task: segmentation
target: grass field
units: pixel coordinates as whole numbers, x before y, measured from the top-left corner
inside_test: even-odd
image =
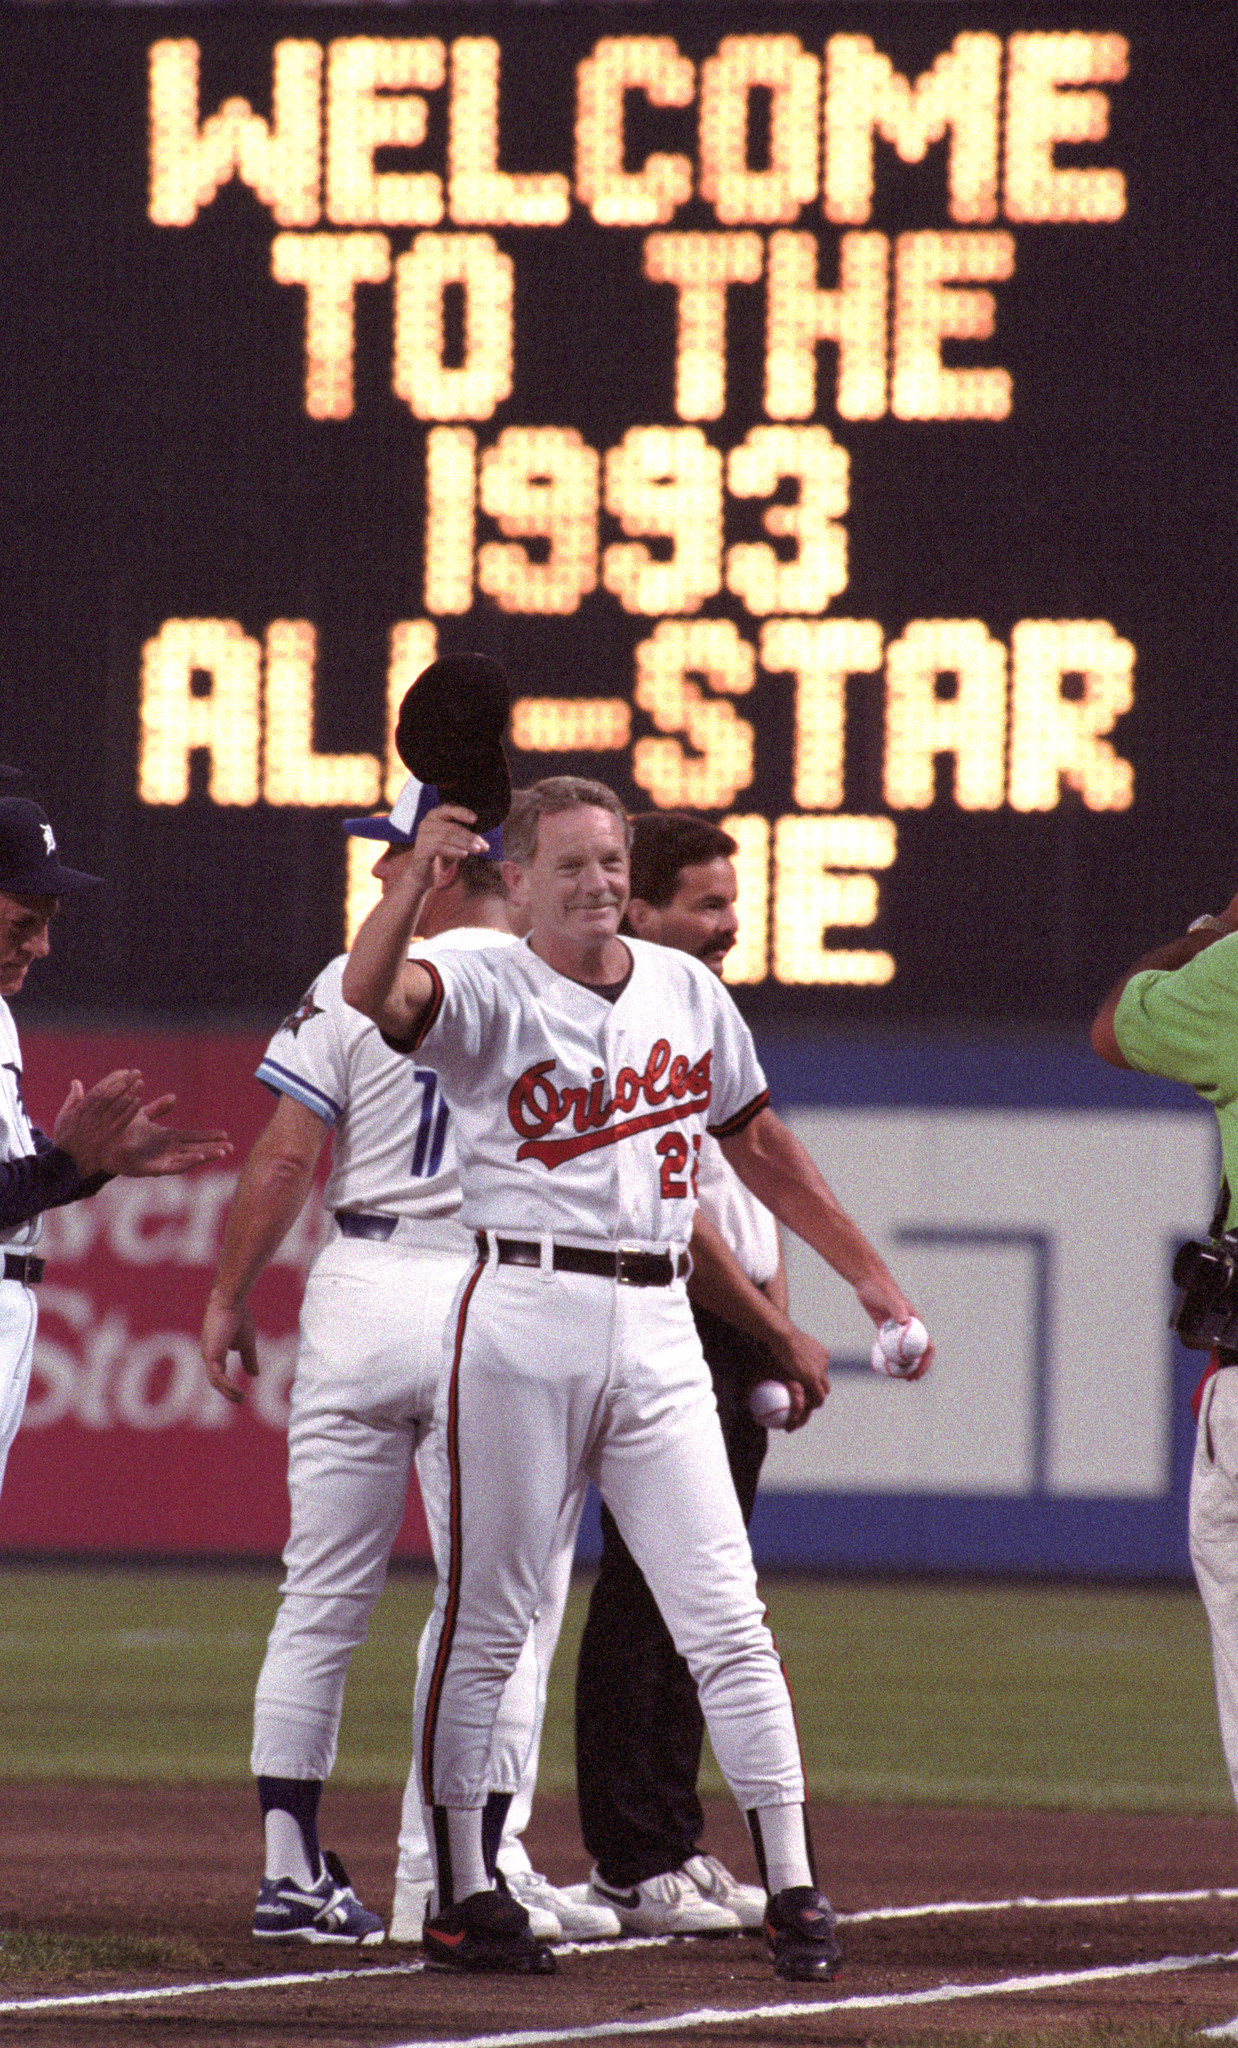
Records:
[[[763,1588],[793,1686],[813,1795],[836,1799],[1208,1812],[1233,1810],[1217,1734],[1205,1619],[1193,1590],[838,1582],[769,1578]],[[0,1772],[2,1776],[246,1781],[253,1688],[276,1600],[277,1573],[162,1569],[50,1569],[0,1566]],[[402,1573],[392,1578],[350,1676],[336,1779],[349,1784],[399,1784],[407,1770],[413,1655],[432,1592],[428,1576]],[[572,1789],[571,1685],[588,1581],[576,1582],[553,1675],[540,1781],[547,1792]],[[704,1788],[721,1789],[710,1764]]]

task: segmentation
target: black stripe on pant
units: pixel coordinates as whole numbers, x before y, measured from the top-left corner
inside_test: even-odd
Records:
[[[680,1865],[700,1844],[704,1818],[696,1790],[704,1729],[695,1683],[675,1647],[660,1613],[608,1510],[602,1509],[602,1560],[581,1639],[576,1686],[576,1756],[581,1837],[606,1883],[627,1888]],[[694,1317],[713,1380],[725,1444],[745,1523],[750,1520],[768,1435],[750,1416],[746,1399],[754,1379],[771,1376],[772,1364],[761,1345],[708,1311],[694,1308]]]

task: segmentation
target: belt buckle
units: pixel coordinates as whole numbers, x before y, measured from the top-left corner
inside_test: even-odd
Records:
[[[666,1284],[654,1273],[654,1267],[660,1264],[669,1265],[668,1255],[644,1251],[620,1248],[616,1255],[616,1279],[618,1283],[636,1286],[648,1286]]]

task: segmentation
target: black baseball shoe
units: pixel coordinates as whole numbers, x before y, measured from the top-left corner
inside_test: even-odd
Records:
[[[785,1888],[769,1900],[763,1926],[776,1976],[793,1981],[822,1981],[834,1977],[842,1961],[842,1952],[836,1937],[834,1915],[827,1897],[811,1886]]]
[[[549,1947],[531,1934],[527,1909],[497,1889],[473,1894],[425,1922],[421,1941],[428,1966],[446,1971],[521,1974],[554,1974],[557,1964]]]

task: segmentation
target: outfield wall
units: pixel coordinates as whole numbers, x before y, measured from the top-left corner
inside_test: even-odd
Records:
[[[921,1307],[939,1346],[939,1362],[925,1381],[910,1387],[876,1378],[867,1367],[869,1332],[847,1296],[794,1240],[787,1247],[795,1313],[831,1347],[834,1385],[825,1413],[804,1431],[772,1442],[754,1536],[764,1560],[849,1567],[1186,1577],[1186,1497],[1194,1435],[1188,1400],[1202,1363],[1168,1332],[1173,1250],[1211,1216],[1220,1165],[1214,1118],[1187,1091],[1107,1069],[1080,1040],[836,1047],[810,1069],[799,1046],[765,1047],[770,1077],[790,1122]]]
[[[865,1039],[790,1033],[760,1039],[775,1102],[916,1299],[939,1344],[935,1371],[915,1387],[876,1378],[866,1364],[871,1333],[848,1291],[794,1241],[787,1246],[793,1313],[832,1350],[834,1387],[825,1409],[802,1433],[773,1439],[752,1533],[760,1562],[804,1569],[933,1570],[1145,1577],[1186,1576],[1186,1491],[1192,1432],[1188,1398],[1199,1364],[1166,1330],[1172,1249],[1210,1215],[1218,1170],[1214,1120],[1186,1091],[1105,1069],[1080,1038]],[[35,1383],[0,1498],[0,1552],[270,1555],[287,1530],[283,1438],[299,1289],[321,1219],[309,1210],[254,1295],[265,1369],[242,1410],[213,1393],[201,1372],[195,1339],[235,1173],[212,1169],[183,1180],[110,1183],[95,1200],[48,1215]],[[25,1032],[26,1100],[47,1127],[74,1074],[88,1081],[115,1064],[142,1066],[151,1090],[175,1089],[182,1121],[229,1127],[241,1158],[269,1112],[270,1097],[251,1077],[265,1040],[252,1034],[85,1034]],[[426,1556],[425,1522],[413,1498],[396,1552]],[[597,1546],[595,1513],[581,1534],[584,1556]]]

